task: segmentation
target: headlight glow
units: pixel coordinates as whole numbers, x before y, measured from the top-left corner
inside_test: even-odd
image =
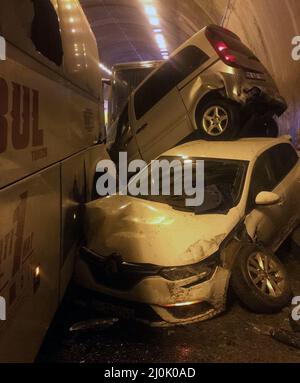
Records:
[[[196,264],[186,266],[165,268],[161,269],[160,274],[163,278],[171,281],[175,281],[187,279],[193,277],[198,277],[199,280],[206,280],[210,279],[214,272],[220,261],[219,254],[217,253],[210,257]]]

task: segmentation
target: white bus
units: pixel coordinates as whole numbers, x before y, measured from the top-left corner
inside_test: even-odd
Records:
[[[106,156],[104,145],[99,144],[104,136],[103,102],[98,52],[95,38],[78,0],[2,0],[0,4],[0,35],[6,40],[6,60],[0,61],[0,283],[0,297],[6,304],[6,320],[0,320],[0,362],[28,362],[33,361],[51,321],[61,301],[72,274],[74,258],[81,238],[81,205],[91,199],[96,163]]]

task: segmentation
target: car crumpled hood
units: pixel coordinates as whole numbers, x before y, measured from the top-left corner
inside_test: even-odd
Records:
[[[87,248],[105,257],[115,252],[121,255],[124,262],[151,264],[163,266],[180,266],[196,263],[216,252],[224,239],[239,221],[240,214],[238,208],[231,209],[227,215],[214,214],[206,215],[200,215],[174,210],[168,205],[126,196],[117,195],[92,202],[86,205],[86,219],[85,226],[86,230]]]

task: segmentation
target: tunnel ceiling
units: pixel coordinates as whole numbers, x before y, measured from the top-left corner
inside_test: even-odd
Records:
[[[81,3],[96,36],[99,48],[101,60],[106,66],[110,66],[115,63],[135,61],[161,59],[161,55],[154,37],[153,28],[150,24],[143,8],[143,1],[139,0],[81,0]],[[156,6],[160,22],[160,26],[167,42],[170,53],[198,30],[210,23],[220,23],[225,10],[228,0],[152,0],[151,3]]]

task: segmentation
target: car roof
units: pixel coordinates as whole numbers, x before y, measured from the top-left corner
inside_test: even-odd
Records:
[[[251,161],[270,147],[283,143],[291,143],[291,138],[287,136],[283,136],[278,138],[245,138],[233,141],[208,141],[200,140],[194,141],[175,147],[163,154],[163,156],[175,156],[193,158],[197,157],[202,158],[214,158]]]

